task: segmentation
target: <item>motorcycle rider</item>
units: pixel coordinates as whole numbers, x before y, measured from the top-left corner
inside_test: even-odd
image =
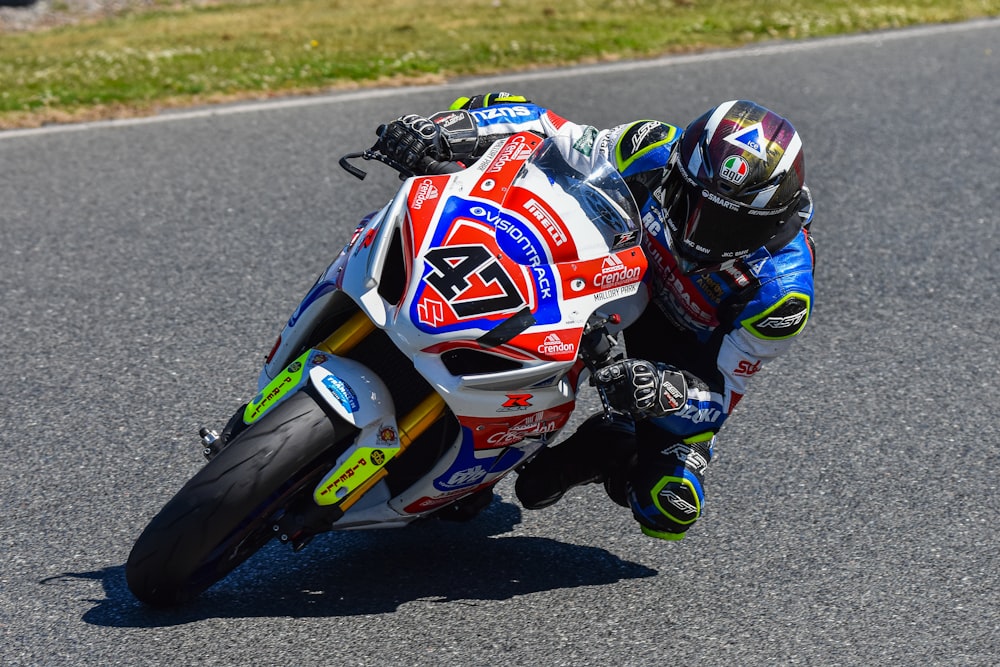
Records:
[[[623,333],[628,357],[598,371],[591,381],[603,389],[612,407],[619,411],[609,423],[596,414],[560,445],[543,449],[520,469],[514,490],[525,509],[539,509],[557,502],[570,487],[602,481],[611,499],[630,509],[645,535],[670,540],[680,540],[703,512],[704,476],[720,428],[746,392],[749,381],[765,363],[784,353],[808,321],[813,299],[814,246],[809,230],[814,208],[805,180],[801,139],[785,118],[749,100],[727,101],[705,112],[684,129],[656,120],[638,120],[604,130],[573,123],[517,94],[493,93],[460,98],[449,109],[427,118],[411,113],[378,128],[377,148],[415,173],[437,173],[478,158],[497,140],[526,129],[544,136],[568,135],[573,141],[574,160],[609,159],[620,171],[639,205],[645,230],[642,246],[649,261],[650,307]]]

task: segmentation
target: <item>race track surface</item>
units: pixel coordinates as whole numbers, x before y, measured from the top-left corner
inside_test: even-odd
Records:
[[[1000,383],[998,262],[1000,21],[506,77],[425,88],[368,92],[177,114],[147,121],[0,133],[0,346],[8,375],[0,391],[0,665],[211,665],[995,665],[999,655]],[[274,543],[191,606],[157,613],[134,601],[124,584],[123,563],[144,524],[201,464],[197,427],[220,424],[253,393],[258,365],[301,295],[341,247],[361,215],[379,206],[399,181],[383,168],[360,183],[336,167],[339,155],[371,145],[375,125],[405,112],[432,113],[459,95],[499,89],[521,92],[571,119],[604,127],[640,117],[682,124],[723,99],[750,97],[790,117],[802,134],[817,212],[818,288],[814,317],[794,353],[767,367],[724,431],[709,474],[706,516],[682,543],[652,541],[595,486],[576,489],[551,510],[522,511],[505,479],[493,506],[474,523],[321,536],[299,555]]]

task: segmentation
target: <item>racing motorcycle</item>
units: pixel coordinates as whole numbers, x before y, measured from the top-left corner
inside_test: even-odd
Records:
[[[429,518],[469,519],[492,501],[494,485],[552,441],[568,421],[585,375],[613,361],[617,333],[640,315],[648,297],[642,282],[647,266],[640,244],[639,212],[620,174],[607,162],[582,169],[572,163],[573,147],[563,138],[521,133],[495,143],[481,159],[459,171],[449,162],[432,175],[415,175],[374,148],[342,157],[340,166],[361,179],[367,174],[353,162],[374,159],[395,168],[404,180],[396,195],[380,210],[364,218],[347,245],[311,287],[282,330],[259,375],[257,395],[234,414],[221,433],[202,428],[201,437],[207,462],[153,518],[136,542],[126,564],[127,585],[138,599],[152,606],[169,606],[190,600],[221,579],[274,538],[299,551],[316,535],[333,530],[398,527]]]

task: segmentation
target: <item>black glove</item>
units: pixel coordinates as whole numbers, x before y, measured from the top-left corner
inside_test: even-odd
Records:
[[[661,417],[678,411],[685,406],[687,398],[687,383],[683,373],[664,364],[655,363],[639,359],[625,359],[598,370],[592,378],[592,383],[604,392],[611,407],[638,418]]]
[[[431,162],[450,159],[450,153],[440,127],[428,119],[415,114],[409,114],[380,127],[376,131],[379,137],[374,147],[413,173],[425,173],[426,166]]]

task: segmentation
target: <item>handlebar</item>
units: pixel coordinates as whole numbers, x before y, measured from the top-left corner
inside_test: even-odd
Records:
[[[424,158],[419,166],[419,170],[415,172],[388,156],[373,148],[360,152],[346,154],[339,159],[339,165],[346,171],[360,180],[362,180],[367,176],[367,172],[354,165],[349,161],[355,159],[374,160],[382,163],[397,171],[401,180],[418,175],[436,175],[454,173],[464,169],[464,165],[458,162],[450,161],[437,161],[430,158]]]

